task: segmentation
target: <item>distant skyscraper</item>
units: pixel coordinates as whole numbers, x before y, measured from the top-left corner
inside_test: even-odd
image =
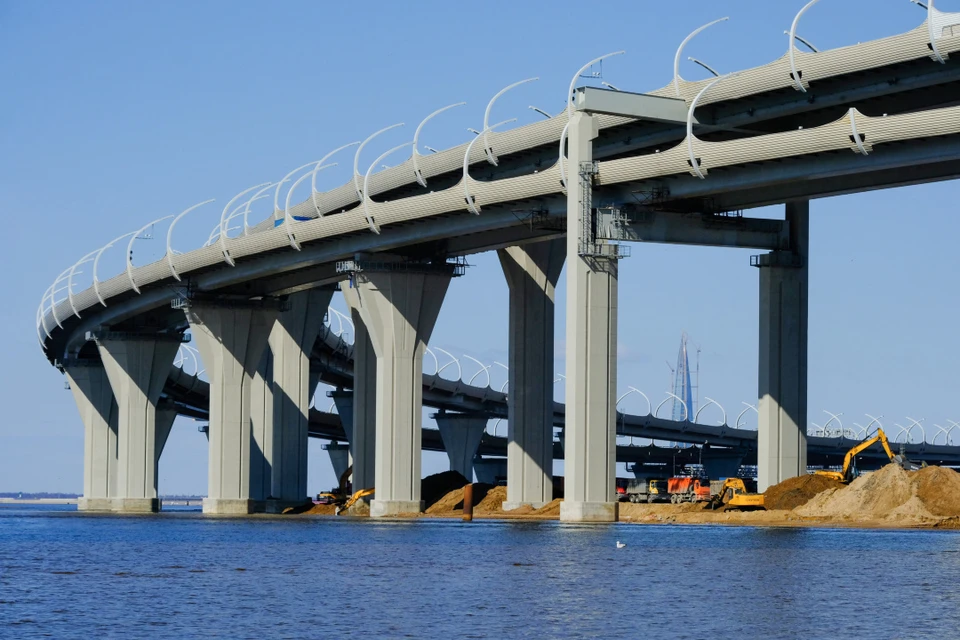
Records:
[[[682,335],[675,373],[673,392],[675,396],[682,399],[686,406],[686,410],[681,402],[674,397],[673,401],[672,420],[676,421],[693,420],[695,411],[687,346],[688,338],[685,331]]]

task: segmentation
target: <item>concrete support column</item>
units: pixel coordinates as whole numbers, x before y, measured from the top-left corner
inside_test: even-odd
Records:
[[[499,250],[498,256],[509,287],[509,379],[508,402],[507,499],[504,503],[505,511],[527,505],[537,508],[552,500],[553,438],[554,324],[554,303],[555,287],[561,272],[566,254],[566,242],[562,238]]]
[[[130,513],[158,512],[160,507],[157,492],[157,463],[159,459],[157,446],[160,434],[157,428],[157,404],[182,339],[181,334],[132,334],[112,332],[103,332],[95,336],[104,367],[118,404],[118,457],[117,490],[113,503],[115,511]],[[164,424],[162,429],[169,433],[169,426]]]
[[[329,456],[338,485],[343,475],[350,466],[350,448],[348,444],[341,443],[334,441],[322,446],[327,452]]]
[[[250,466],[250,500],[266,505],[266,501],[271,496],[274,454],[273,448],[275,427],[274,420],[274,391],[273,387],[274,365],[273,355],[269,348],[264,350],[250,385],[250,428],[252,439],[252,452]]]
[[[482,439],[489,418],[484,415],[439,412],[432,415],[438,426],[450,464],[450,470],[457,471],[463,475],[469,482],[473,482],[474,474],[474,459]]]
[[[290,308],[277,319],[271,331],[268,341],[272,358],[272,373],[273,427],[265,456],[272,470],[270,487],[266,497],[272,498],[267,509],[278,513],[288,507],[300,505],[308,499],[307,490],[309,415],[310,402],[315,385],[311,385],[309,366],[310,354],[318,336],[333,293],[330,289],[317,288],[294,293],[287,298]]]
[[[83,495],[78,501],[78,511],[111,511],[113,506],[112,500],[116,493],[118,445],[118,409],[110,383],[102,363],[98,361],[74,360],[64,364],[63,369],[79,411],[84,427],[84,464]]]
[[[588,226],[592,196],[591,175],[581,175],[592,161],[592,141],[598,134],[596,117],[577,111],[570,120],[567,169],[568,185],[566,387],[565,462],[565,499],[561,506],[561,520],[575,522],[612,522],[618,520],[618,505],[615,501],[615,448],[618,266],[616,259],[601,254],[596,244],[589,244],[584,225]]]
[[[454,270],[453,265],[439,264],[399,264],[394,268],[373,264],[366,270],[355,273],[350,283],[341,283],[344,296],[351,308],[357,310],[367,330],[377,359],[376,374],[376,391],[375,498],[371,503],[371,517],[422,511],[423,505],[420,496],[422,397],[422,359]],[[355,400],[354,412],[360,407]]]
[[[786,218],[790,231],[791,250],[756,256],[751,262],[760,268],[759,344],[758,490],[762,492],[771,485],[806,473],[808,308],[809,201],[800,201],[786,204]]]
[[[265,510],[265,505],[251,485],[251,467],[263,466],[263,452],[254,439],[251,417],[252,383],[266,346],[269,334],[279,314],[280,306],[270,299],[261,301],[238,301],[233,305],[197,302],[191,302],[184,308],[194,337],[207,370],[210,389],[208,495],[203,502],[203,513],[222,514],[246,514]]]

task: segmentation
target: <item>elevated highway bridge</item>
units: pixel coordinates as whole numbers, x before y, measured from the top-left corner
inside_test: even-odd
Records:
[[[489,118],[499,93],[489,102],[479,134],[466,145],[421,156],[416,137],[437,111],[418,126],[409,160],[373,174],[392,149],[361,171],[360,154],[379,133],[354,146],[354,179],[340,187],[296,203],[296,188],[313,179],[332,153],[278,181],[246,189],[228,202],[207,245],[181,254],[173,249],[177,222],[200,205],[171,217],[164,258],[136,268],[129,256],[138,232],[127,233],[66,267],[42,296],[37,315],[37,335],[47,359],[66,373],[85,426],[84,510],[155,511],[157,461],[174,416],[209,412],[210,462],[206,513],[238,513],[281,508],[305,498],[307,436],[312,433],[335,436],[332,425],[309,411],[313,372],[349,390],[349,433],[356,485],[377,487],[372,516],[418,510],[422,403],[464,413],[463,424],[450,422],[446,448],[470,449],[475,438],[466,421],[474,411],[507,416],[508,442],[478,443],[507,453],[508,507],[550,500],[554,424],[563,425],[566,495],[561,518],[568,521],[614,521],[613,485],[618,433],[744,449],[756,457],[761,488],[803,472],[813,459],[830,460],[844,445],[806,437],[807,294],[810,199],[955,178],[960,165],[960,68],[951,56],[960,50],[960,14],[940,13],[930,1],[926,23],[901,35],[818,53],[800,52],[791,37],[787,55],[764,66],[704,81],[688,82],[677,76],[665,88],[646,94],[578,87],[574,73],[565,114],[507,131]],[[759,429],[750,437],[735,430],[616,413],[617,265],[634,241],[755,248],[760,277]],[[422,358],[450,279],[463,274],[462,257],[497,249],[510,290],[510,401],[489,391],[472,396],[422,374]],[[336,352],[318,342],[328,301],[339,285],[358,327],[349,373],[336,369]],[[567,269],[567,407],[552,402],[553,289],[564,263]],[[189,330],[211,378],[205,388],[170,366]],[[125,272],[100,282],[96,268],[104,250],[126,241],[128,261]],[[275,194],[274,214],[260,224],[248,225],[249,202],[266,192]],[[786,205],[783,220],[750,218],[743,211],[780,202]],[[92,262],[91,286],[75,292],[78,266]],[[955,448],[934,449],[914,452],[953,462]],[[231,220],[243,219],[240,234],[231,235]]]

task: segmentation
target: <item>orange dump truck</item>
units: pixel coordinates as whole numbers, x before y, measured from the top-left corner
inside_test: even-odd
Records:
[[[671,503],[677,504],[689,502],[709,501],[711,497],[709,482],[701,483],[700,479],[689,477],[673,477],[668,480],[668,492],[670,496]]]

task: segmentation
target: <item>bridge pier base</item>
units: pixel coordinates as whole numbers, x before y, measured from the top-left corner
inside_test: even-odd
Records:
[[[279,512],[288,507],[301,505],[308,499],[307,488],[309,422],[309,409],[314,386],[310,384],[309,357],[318,336],[333,293],[330,289],[318,288],[295,293],[289,296],[290,309],[278,317],[270,333],[268,341],[272,362],[272,424],[265,450],[265,458],[269,472],[266,494],[268,512]]]
[[[507,444],[507,499],[502,507],[508,511],[527,504],[537,509],[553,499],[553,473],[554,303],[555,287],[563,266],[566,248],[563,238],[502,249],[497,252],[509,287],[509,388]]]
[[[191,330],[207,369],[210,389],[208,495],[203,501],[203,512],[210,514],[245,514],[263,511],[266,507],[251,486],[251,467],[262,467],[264,453],[253,437],[251,414],[252,383],[267,344],[269,334],[279,314],[279,305],[265,301],[238,301],[232,305],[218,305],[214,303],[191,303],[185,310]]]
[[[130,334],[106,332],[95,337],[107,376],[118,404],[118,446],[117,489],[113,502],[113,511],[128,513],[149,513],[159,511],[160,507],[157,491],[158,461],[175,416],[165,411],[161,420],[158,415],[157,404],[182,339],[181,334]]]
[[[449,460],[450,470],[459,472],[472,484],[474,476],[474,459],[482,439],[488,420],[487,416],[458,413],[439,412],[431,415],[437,423],[447,456]]]
[[[615,500],[616,410],[618,265],[616,258],[601,255],[592,247],[584,247],[583,216],[589,213],[592,186],[589,175],[581,175],[581,167],[592,160],[592,141],[598,135],[597,118],[577,111],[570,120],[567,171],[568,184],[566,383],[566,409],[564,451],[565,468],[564,501],[561,505],[560,520],[571,522],[614,522],[618,520],[618,504]]]
[[[107,512],[112,510],[117,480],[118,433],[118,409],[110,383],[103,365],[97,361],[73,360],[64,364],[63,369],[79,411],[84,427],[84,467],[83,494],[78,501],[78,511]]]
[[[808,309],[809,200],[786,204],[786,218],[790,231],[791,250],[758,256],[752,261],[760,270],[758,413],[758,490],[762,492],[772,485],[806,473]]]
[[[357,310],[367,331],[376,356],[376,390],[375,497],[371,502],[371,518],[421,511],[424,503],[420,500],[422,404],[422,362],[425,349],[439,312],[455,266],[446,264],[395,264],[362,264],[349,283],[342,286],[344,296],[351,308]]]

